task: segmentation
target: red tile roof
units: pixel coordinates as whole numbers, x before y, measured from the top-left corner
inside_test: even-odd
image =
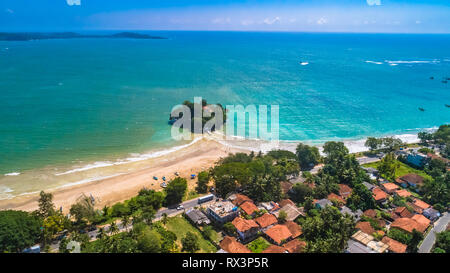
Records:
[[[378,187],[377,187],[372,190],[372,191],[374,195],[374,199],[377,201],[385,200],[387,198],[387,194],[383,190]]]
[[[284,225],[280,225],[278,224],[266,230],[265,234],[275,242],[280,245],[284,239],[285,240],[286,240],[292,236],[292,235],[289,229]]]
[[[266,213],[261,216],[255,219],[255,220],[259,225],[261,228],[265,228],[269,226],[277,223],[278,222],[276,217],[274,215],[267,213]]]
[[[414,214],[411,212],[405,207],[397,207],[394,211],[397,215],[403,218],[411,218]]]
[[[242,232],[245,232],[253,228],[259,228],[259,225],[253,220],[248,220],[238,217],[236,217],[232,222],[232,223],[236,228],[238,230]]]
[[[356,228],[361,230],[363,232],[367,234],[372,235],[375,231],[370,224],[370,222],[359,222],[356,224]]]
[[[401,177],[399,177],[399,179],[405,182],[409,182],[410,183],[419,185],[423,184],[423,182],[424,178],[422,176],[412,173],[408,174],[407,174]]]
[[[377,216],[377,214],[375,210],[373,209],[369,209],[365,211],[364,210],[363,215],[364,215],[370,218],[376,218]]]
[[[229,253],[251,253],[251,252],[247,247],[242,244],[238,242],[237,242],[236,238],[228,236],[227,236],[220,242],[220,246],[221,248]]]
[[[388,248],[391,252],[398,253],[405,253],[407,248],[407,245],[406,245],[388,237],[383,237],[382,240],[382,242],[388,245],[390,247]]]
[[[340,196],[334,193],[330,193],[327,197],[327,199],[331,201],[334,200],[339,203],[344,204],[347,202]]]
[[[419,199],[415,198],[413,202],[413,204],[417,206],[423,210],[429,208],[430,206],[430,205],[426,203]]]
[[[347,198],[351,195],[352,191],[352,188],[345,184],[341,184],[337,185],[339,186],[339,194],[342,198],[346,199]]]
[[[284,247],[273,245],[270,246],[263,251],[261,252],[264,253],[285,253],[286,249]]]
[[[398,196],[402,197],[406,197],[404,198],[411,196],[412,194],[408,191],[404,189],[400,189],[402,190],[398,190],[395,192]]]
[[[280,207],[283,207],[289,204],[293,206],[296,206],[294,202],[292,200],[288,199],[285,199],[279,202]]]
[[[233,204],[237,206],[239,206],[243,203],[247,201],[253,202],[253,200],[248,197],[248,196],[240,194],[234,194],[235,199],[233,200],[232,201]]]
[[[300,226],[299,225],[292,221],[285,221],[287,222],[283,224],[289,229],[289,230],[292,235],[292,238],[296,238],[300,236],[302,234],[302,230]]]
[[[386,191],[390,193],[398,189],[399,188],[396,184],[392,183],[386,183],[381,186],[383,187],[387,190]]]
[[[421,225],[428,227],[430,225],[431,221],[424,216],[422,215],[417,214],[413,216],[412,216],[411,220],[412,219],[416,221]]]
[[[296,239],[294,239],[283,245],[284,248],[290,253],[302,253],[304,250],[306,246],[306,242]]]
[[[289,182],[283,181],[284,182],[280,182],[281,189],[283,194],[285,194],[289,192],[289,191],[293,186],[293,184]]]
[[[410,218],[398,218],[391,224],[391,228],[397,228],[406,231],[410,233],[415,229],[420,232],[422,233],[426,230],[427,226],[421,224],[414,220]]]
[[[240,205],[240,207],[246,214],[251,215],[255,212],[259,211],[258,210],[258,209],[254,203],[250,201],[246,201]]]

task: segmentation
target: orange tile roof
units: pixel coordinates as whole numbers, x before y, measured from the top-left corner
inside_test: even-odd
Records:
[[[349,197],[350,196],[352,192],[352,188],[345,184],[338,184],[339,188],[339,195],[345,199]]]
[[[430,205],[426,203],[419,199],[415,198],[413,202],[413,204],[417,206],[423,210],[429,208],[430,206]]]
[[[373,209],[369,209],[365,211],[364,210],[363,215],[364,215],[371,218],[376,218],[377,214],[375,210]]]
[[[382,240],[382,242],[388,245],[390,247],[388,248],[391,252],[398,253],[405,253],[407,248],[407,245],[406,245],[388,237],[383,237]]]
[[[280,184],[283,194],[285,194],[289,192],[293,186],[293,184],[289,182],[283,181],[284,182],[280,182]]]
[[[238,242],[237,242],[236,238],[228,236],[227,236],[220,242],[220,246],[221,248],[229,253],[251,253],[251,252],[247,247],[242,244]]]
[[[284,248],[290,253],[302,253],[304,250],[306,246],[306,242],[296,239],[294,239],[283,245]]]
[[[240,207],[246,214],[251,215],[255,212],[259,210],[258,209],[254,203],[250,201],[245,201],[244,203],[240,205]]]
[[[356,224],[356,228],[361,230],[363,232],[367,234],[372,235],[375,231],[375,230],[370,224],[370,222],[359,222]]]
[[[408,191],[404,189],[400,189],[402,190],[398,190],[397,189],[396,194],[401,197],[406,197],[404,198],[411,196],[412,194]]]
[[[331,201],[334,200],[340,203],[345,204],[346,202],[342,197],[334,193],[330,193],[327,197],[327,199]]]
[[[284,225],[280,225],[278,224],[268,229],[265,233],[265,234],[278,244],[280,245],[282,242],[282,241],[287,239],[291,237],[292,235],[289,229]]]
[[[415,184],[419,184],[417,185],[423,184],[423,182],[424,178],[422,176],[412,173],[408,174],[407,174],[401,177],[399,177],[399,179],[405,182],[409,182]]]
[[[289,230],[292,235],[292,238],[296,238],[300,236],[302,234],[302,230],[300,226],[299,225],[292,221],[285,221],[287,222],[283,224],[289,229]]]
[[[253,200],[248,197],[248,196],[240,194],[234,194],[235,198],[232,202],[234,205],[239,206],[244,203],[244,202],[249,201],[253,202]]]
[[[399,188],[396,184],[392,183],[386,183],[382,185],[388,192],[391,192],[398,189]]]
[[[238,217],[236,217],[232,222],[232,223],[236,228],[238,230],[242,232],[245,232],[253,228],[259,228],[259,225],[253,220],[248,220]]]
[[[387,198],[387,194],[383,190],[378,187],[377,187],[372,190],[372,191],[374,195],[374,199],[377,201],[383,200]]]
[[[273,245],[270,246],[263,251],[261,252],[264,253],[285,253],[286,249],[284,247]]]
[[[426,230],[427,226],[420,224],[416,221],[410,218],[398,218],[391,224],[391,228],[397,228],[406,231],[410,233],[415,229],[420,232],[422,233]]]
[[[289,204],[293,206],[296,206],[294,202],[292,200],[288,199],[285,199],[279,202],[280,207],[283,207]]]
[[[424,216],[422,215],[417,214],[413,216],[412,216],[411,220],[412,219],[416,221],[421,225],[428,227],[430,225],[431,221]]]
[[[398,207],[393,211],[399,216],[405,218],[411,218],[414,214],[411,212],[405,207]]]
[[[276,217],[274,215],[267,213],[266,213],[261,216],[255,219],[255,220],[259,225],[261,228],[265,228],[269,226],[277,223],[278,222]]]

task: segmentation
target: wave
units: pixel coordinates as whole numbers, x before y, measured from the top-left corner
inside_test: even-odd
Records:
[[[369,63],[380,65],[384,63],[380,62],[367,60],[364,62]]]
[[[305,66],[309,64],[309,62],[301,62],[300,64],[303,66]]]
[[[441,62],[439,60],[423,61],[425,60],[415,61],[406,61],[402,60],[396,61],[385,60],[386,63],[391,64],[433,64]]]
[[[10,173],[4,174],[4,176],[17,176],[21,174],[20,172],[14,172]]]
[[[5,199],[10,199],[14,197],[15,196],[9,193],[13,192],[14,191],[10,188],[2,185],[0,185],[0,200]]]
[[[78,168],[73,169],[65,172],[54,174],[57,176],[59,176],[81,172],[93,169],[98,168],[121,165],[135,162],[147,160],[153,158],[160,157],[177,151],[188,147],[194,144],[204,137],[195,137],[194,140],[187,144],[183,145],[175,146],[164,150],[158,151],[142,154],[129,154],[133,156],[113,162],[109,161],[101,161]]]

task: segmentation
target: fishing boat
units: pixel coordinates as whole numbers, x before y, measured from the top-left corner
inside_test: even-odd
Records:
[[[418,109],[423,112],[425,111],[425,109],[420,107]]]

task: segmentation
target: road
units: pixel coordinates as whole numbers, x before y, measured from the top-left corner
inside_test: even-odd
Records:
[[[193,199],[184,202],[180,204],[183,205],[184,209],[178,210],[176,208],[161,208],[155,215],[154,222],[159,221],[165,212],[168,216],[175,216],[184,212],[199,205],[197,200],[201,197]],[[116,223],[119,231],[119,232],[123,232],[128,230],[132,228],[132,223],[125,227],[122,224],[119,219]],[[97,229],[88,232],[89,237],[91,241],[96,240],[99,233],[99,229]],[[49,246],[53,251],[57,251],[59,249],[60,241],[55,241]],[[216,202],[217,197],[213,197],[215,198],[211,201],[200,204],[203,206]],[[104,227],[104,230],[107,232],[109,229],[109,225]]]
[[[356,158],[360,165],[376,162],[382,160],[378,157],[367,157],[363,156],[365,157],[360,157]]]
[[[422,242],[422,243],[419,248],[418,252],[421,253],[430,253],[430,252],[434,245],[436,238],[436,234],[445,230],[450,221],[450,214],[447,212],[445,212],[442,217],[435,222],[434,226]]]

